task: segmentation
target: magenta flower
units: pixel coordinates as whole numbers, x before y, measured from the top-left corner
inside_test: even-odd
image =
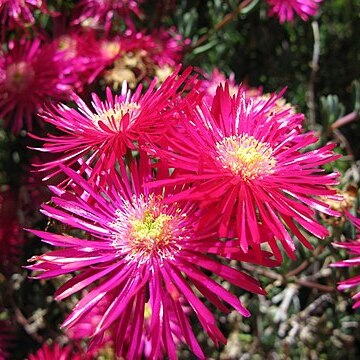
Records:
[[[181,35],[178,34],[175,27],[172,27],[168,29],[160,28],[148,34],[144,32],[136,32],[132,30],[127,30],[124,37],[121,40],[121,50],[123,54],[130,53],[139,53],[150,61],[161,67],[167,65],[174,68],[181,62],[185,45],[189,45],[190,41],[189,39],[183,39]]]
[[[57,343],[55,343],[49,346],[46,342],[36,353],[29,355],[28,360],[86,360],[91,358],[87,356],[79,351],[74,351],[72,347],[69,345],[62,346]]]
[[[160,28],[154,31],[147,36],[154,42],[153,49],[149,51],[150,55],[154,62],[156,64],[161,67],[168,66],[175,68],[182,60],[185,47],[190,44],[190,39],[184,39],[177,31],[175,27],[172,27],[168,29]]]
[[[32,128],[33,115],[40,111],[43,107],[44,102],[51,100],[61,101],[69,99],[72,89],[73,77],[70,73],[70,69],[67,62],[63,60],[62,54],[56,54],[51,46],[41,46],[40,40],[36,39],[32,41],[23,39],[17,43],[9,42],[7,51],[0,51],[0,118],[5,118],[5,124],[9,126],[14,133],[18,133],[22,129],[24,122],[30,131]]]
[[[68,62],[71,68],[71,72],[77,77],[78,81],[77,86],[77,90],[80,92],[85,84],[91,84],[106,68],[114,63],[115,59],[119,56],[120,46],[120,38],[108,39],[97,39],[95,32],[90,30],[85,32],[75,31],[63,34],[55,39],[52,44],[56,52],[60,53]]]
[[[70,339],[81,340],[89,338],[96,329],[97,325],[101,320],[105,311],[106,311],[111,304],[112,299],[108,296],[106,296],[81,319],[66,332]],[[95,357],[102,350],[106,348],[114,348],[114,345],[117,341],[117,336],[122,336],[131,332],[132,323],[129,322],[123,334],[117,334],[117,322],[115,322],[98,341],[93,341],[87,350],[87,355],[92,355]],[[151,323],[151,307],[146,302],[144,310],[144,318],[143,329],[139,343],[137,352],[139,356],[143,355],[145,358],[149,358],[152,352],[152,343],[150,334],[152,330]],[[182,330],[173,308],[170,306],[164,311],[167,315],[170,329],[176,346],[181,343],[182,335]],[[129,349],[131,345],[131,338],[127,337],[123,340],[124,345],[124,349]],[[166,353],[166,347],[161,337],[160,353]],[[182,306],[182,309],[186,315],[191,315],[191,308]],[[162,314],[160,314],[160,322],[162,322]],[[126,350],[122,353],[126,353]]]
[[[75,276],[56,291],[56,300],[62,300],[87,287],[88,293],[83,296],[63,324],[67,329],[75,326],[96,306],[101,312],[101,317],[91,335],[93,343],[99,343],[107,329],[115,326],[117,355],[129,359],[141,358],[140,352],[145,326],[149,326],[148,333],[148,344],[151,348],[149,358],[156,359],[162,357],[162,347],[171,359],[176,359],[175,337],[186,343],[198,358],[205,359],[189,322],[187,307],[191,309],[199,322],[215,344],[226,341],[216,324],[214,314],[203,304],[202,296],[222,311],[229,312],[227,304],[245,316],[250,314],[236,297],[207,275],[208,271],[238,287],[254,293],[265,293],[257,282],[240,271],[222,263],[215,256],[250,262],[258,260],[251,251],[247,254],[238,250],[235,241],[222,242],[214,238],[214,232],[211,225],[202,229],[198,229],[198,209],[189,201],[169,205],[168,200],[176,189],[161,189],[156,192],[143,191],[143,182],[150,180],[151,171],[144,159],[139,168],[133,160],[128,168],[121,164],[119,175],[111,170],[105,188],[93,188],[76,173],[66,168],[62,169],[73,181],[75,193],[53,188],[60,195],[52,198],[53,206],[44,204],[41,210],[44,214],[69,226],[87,232],[87,239],[33,230],[30,231],[42,238],[44,242],[61,248],[32,258],[36,263],[28,267],[41,273],[36,278],[46,279],[77,271]],[[263,252],[262,264],[270,266],[275,263]],[[180,329],[174,333],[171,323],[175,315]],[[102,310],[101,301],[108,301],[109,305]]]
[[[214,98],[219,84],[224,86],[226,82],[228,83],[230,95],[232,96],[237,94],[239,90],[240,85],[236,83],[234,72],[230,74],[228,79],[225,74],[221,72],[215,67],[210,75],[205,73],[202,75],[206,78],[203,80],[199,80],[201,84],[199,90],[204,92],[204,100],[210,108]],[[258,97],[262,95],[262,88],[253,88],[246,85],[242,83],[242,88],[246,93],[249,97]]]
[[[189,121],[181,124],[184,130],[180,132],[176,127],[169,137],[170,149],[149,148],[149,152],[165,160],[176,169],[172,179],[157,181],[147,186],[163,186],[169,184],[192,183],[191,187],[173,197],[173,201],[188,199],[197,200],[207,214],[203,219],[204,224],[210,223],[215,219],[220,218],[219,236],[226,237],[235,235],[239,238],[242,251],[246,251],[251,247],[259,247],[261,240],[259,229],[260,224],[265,225],[283,245],[288,255],[292,257],[295,247],[290,234],[294,233],[305,246],[311,247],[304,235],[298,230],[298,225],[320,238],[327,236],[328,231],[316,221],[314,209],[332,215],[337,215],[319,197],[337,198],[335,190],[329,187],[338,183],[336,173],[324,174],[320,166],[339,158],[332,151],[336,144],[330,144],[314,150],[305,150],[319,140],[312,132],[302,133],[300,125],[304,115],[294,113],[290,107],[279,108],[277,101],[280,96],[272,96],[261,108],[257,102],[248,97],[241,87],[236,97],[231,97],[228,86],[218,88],[211,110],[204,104],[193,111],[189,105]],[[269,243],[278,258],[282,257],[275,242]]]
[[[349,267],[356,266],[360,265],[360,238],[358,233],[357,239],[353,241],[343,242],[339,242],[333,243],[334,246],[339,248],[346,249],[350,255],[358,255],[350,259],[341,261],[330,265],[336,267]],[[359,275],[343,281],[339,283],[338,288],[340,290],[344,290],[355,287],[360,285],[360,275]],[[347,212],[347,217],[353,224],[356,228],[359,233],[360,230],[360,219],[356,217]],[[360,306],[360,292],[358,292],[351,298],[355,300],[353,307],[356,308]]]
[[[73,24],[81,24],[85,26],[95,27],[104,26],[106,31],[110,30],[112,21],[116,18],[124,19],[128,26],[133,26],[130,15],[134,14],[138,17],[142,16],[138,5],[143,1],[141,0],[124,0],[120,1],[116,0],[80,0],[75,9],[76,14]]]
[[[271,16],[278,16],[280,23],[288,22],[292,22],[294,19],[294,14],[297,14],[303,21],[307,21],[309,17],[316,15],[320,4],[323,0],[267,0],[270,7],[269,14]]]
[[[0,21],[3,25],[7,24],[12,28],[16,26],[24,27],[26,25],[32,25],[35,21],[33,14],[34,9],[40,9],[45,12],[46,10],[45,0],[1,0],[0,5]]]
[[[61,163],[74,164],[85,156],[89,156],[87,163],[94,162],[93,176],[97,175],[103,170],[110,168],[130,150],[137,150],[139,142],[144,138],[156,141],[162,138],[174,116],[179,117],[178,110],[173,104],[179,97],[179,88],[184,82],[191,71],[190,69],[179,76],[177,71],[172,75],[156,90],[156,81],[152,82],[145,94],[141,95],[142,87],[140,85],[132,95],[124,82],[120,95],[113,95],[109,87],[106,92],[106,101],[102,102],[94,92],[92,96],[92,109],[88,107],[82,99],[76,97],[77,108],[71,108],[64,104],[49,109],[44,116],[45,121],[56,126],[64,135],[57,136],[53,135],[41,140],[45,141],[44,147],[37,150],[60,155],[59,159],[41,166],[43,170],[57,169]]]

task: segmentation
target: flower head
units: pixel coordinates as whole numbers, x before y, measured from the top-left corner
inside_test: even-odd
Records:
[[[44,103],[50,99],[58,101],[62,100],[69,99],[74,78],[70,73],[70,69],[67,62],[63,60],[61,54],[56,54],[51,46],[45,45],[42,46],[40,40],[36,39],[32,41],[23,39],[16,43],[10,42],[7,51],[0,52],[0,118],[4,118],[6,123],[10,126],[12,131],[16,133],[22,129],[24,121],[30,131],[32,127],[32,116],[42,109]]]
[[[228,79],[225,74],[220,71],[216,68],[214,68],[211,74],[203,73],[204,78],[203,80],[199,80],[201,84],[199,90],[204,92],[204,100],[210,108],[212,104],[218,87],[220,85],[224,86],[226,82],[229,87],[229,91],[231,96],[237,95],[240,85],[236,82],[234,73],[231,73]],[[244,83],[240,86],[242,86],[242,91],[245,91],[248,97],[255,98],[260,98],[262,95],[262,88],[254,88],[247,85]]]
[[[168,29],[160,28],[149,33],[141,32],[137,32],[133,30],[127,30],[122,38],[120,38],[120,55],[114,63],[114,66],[106,72],[104,78],[106,82],[116,88],[124,80],[128,81],[131,88],[142,81],[157,76],[160,82],[165,81],[165,74],[169,75],[174,72],[179,63],[182,61],[185,45],[189,44],[189,39],[183,39],[181,35],[177,33],[175,28],[172,27]]]
[[[90,84],[102,73],[103,73],[107,66],[112,65],[118,56],[120,51],[120,40],[116,38],[112,39],[97,39],[94,31],[74,31],[72,32],[63,34],[55,39],[52,44],[56,52],[60,53],[68,62],[71,68],[71,72],[77,77],[77,88],[80,92],[84,84]]]
[[[234,241],[223,242],[216,239],[212,225],[202,229],[198,227],[198,208],[188,201],[169,204],[168,200],[177,188],[152,192],[145,191],[142,183],[151,179],[150,164],[141,157],[139,167],[134,159],[127,167],[121,166],[119,175],[114,169],[109,171],[106,186],[102,188],[94,188],[76,173],[69,169],[62,168],[73,181],[73,191],[54,190],[60,195],[52,199],[54,206],[43,205],[42,213],[71,227],[85,231],[88,235],[86,239],[32,230],[37,235],[50,244],[61,248],[33,258],[37,262],[28,268],[40,272],[38,278],[45,279],[77,271],[76,275],[56,291],[56,299],[61,300],[85,288],[89,289],[62,325],[68,328],[75,326],[95,307],[106,299],[108,304],[101,312],[101,317],[90,335],[95,343],[100,343],[106,329],[115,327],[117,355],[131,359],[141,358],[145,334],[147,334],[147,349],[150,353],[149,358],[160,358],[165,351],[171,359],[177,358],[175,344],[179,339],[187,344],[198,358],[205,358],[189,323],[188,314],[190,308],[215,344],[226,341],[217,326],[213,313],[201,301],[202,296],[222,311],[230,312],[228,305],[246,316],[250,315],[237,298],[205,273],[208,271],[240,288],[257,293],[264,293],[258,283],[240,271],[221,263],[217,257],[252,262],[257,259],[251,251],[247,254],[238,250]],[[261,263],[268,265],[275,264],[264,251]]]
[[[240,246],[245,252],[250,247],[259,247],[261,240],[259,226],[265,225],[281,241],[289,256],[293,256],[294,246],[290,233],[294,234],[307,246],[311,246],[298,228],[297,223],[317,237],[324,238],[329,232],[315,220],[313,209],[329,214],[335,215],[328,205],[318,199],[321,195],[336,198],[336,191],[329,187],[337,183],[337,173],[324,174],[320,166],[338,158],[332,151],[335,145],[329,144],[316,150],[306,150],[309,146],[314,144],[318,138],[312,133],[303,133],[301,129],[302,114],[295,114],[289,106],[279,107],[277,101],[280,96],[271,96],[261,107],[258,101],[247,97],[246,92],[241,88],[236,96],[231,96],[228,84],[219,87],[210,111],[205,103],[195,109],[194,113],[189,106],[188,121],[182,124],[184,130],[180,132],[176,130],[169,134],[169,148],[149,148],[150,152],[166,161],[175,168],[173,178],[155,182],[147,185],[151,187],[159,185],[188,183],[193,185],[173,197],[173,201],[189,198],[199,201],[200,205],[208,214],[204,219],[204,224],[209,223],[215,218],[220,218],[219,236],[226,237],[233,236],[234,230],[240,240]],[[275,243],[269,243],[273,250],[280,257]]]
[[[19,195],[17,191],[9,189],[0,193],[0,272],[5,274],[12,273],[13,270],[19,259],[21,252],[21,247],[24,243],[24,239],[20,223],[18,217],[18,211]]]
[[[82,360],[91,359],[79,351],[74,351],[72,347],[69,345],[62,346],[57,343],[50,345],[45,343],[36,353],[30,354],[27,360]]]
[[[347,250],[350,255],[356,255],[350,259],[341,261],[331,264],[331,266],[336,267],[349,267],[356,266],[360,265],[360,237],[358,236],[354,241],[342,242],[337,242],[332,244],[336,247]],[[359,275],[343,281],[339,283],[338,288],[340,290],[344,290],[352,288],[360,285],[360,277]],[[347,217],[353,224],[356,228],[359,233],[360,230],[360,219],[354,216],[347,212]],[[355,302],[353,306],[355,308],[360,307],[360,292],[358,292],[352,297]]]
[[[77,5],[75,11],[76,15],[73,24],[81,24],[85,26],[95,27],[104,26],[106,31],[110,30],[112,22],[116,18],[124,19],[128,26],[133,26],[130,15],[134,14],[138,17],[142,16],[139,5],[143,0],[124,0],[120,1],[116,0],[81,0]]]
[[[294,19],[294,14],[297,14],[303,21],[307,21],[309,17],[314,16],[317,12],[320,4],[323,0],[267,0],[270,7],[269,12],[270,16],[278,15],[280,23],[288,22],[292,22]]]
[[[64,104],[52,108],[45,113],[44,119],[58,128],[65,135],[57,136],[51,136],[45,139],[44,147],[37,150],[56,154],[61,153],[59,160],[43,165],[44,170],[56,168],[62,163],[73,164],[86,155],[86,161],[96,163],[93,172],[95,177],[103,170],[110,168],[130,150],[136,150],[140,141],[145,138],[155,142],[162,138],[168,127],[173,121],[173,117],[179,117],[179,111],[174,105],[180,97],[179,89],[189,74],[190,68],[179,77],[177,71],[168,78],[159,88],[155,89],[156,81],[152,82],[145,94],[141,94],[142,89],[140,85],[132,95],[125,82],[119,95],[113,95],[109,87],[106,92],[106,100],[102,102],[96,94],[92,94],[92,108],[88,107],[82,99],[76,98],[77,108],[71,108]]]

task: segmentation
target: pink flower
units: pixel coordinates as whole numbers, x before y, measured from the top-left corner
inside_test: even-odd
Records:
[[[205,95],[204,100],[210,108],[211,106],[217,89],[220,84],[224,86],[226,82],[228,83],[230,95],[233,96],[237,94],[239,90],[240,85],[236,83],[234,72],[230,74],[228,79],[225,74],[221,72],[216,68],[214,68],[211,74],[204,74],[205,80],[198,80],[201,82],[200,91],[203,91]],[[244,83],[242,86],[243,91],[245,91],[249,97],[257,97],[262,95],[262,88],[253,88],[246,86]]]
[[[0,5],[0,21],[4,26],[7,22],[10,28],[17,26],[23,27],[26,25],[32,25],[35,21],[33,14],[34,9],[39,9],[46,12],[45,4],[45,0],[1,0]]]
[[[156,76],[160,82],[164,81],[167,75],[171,74],[182,60],[185,47],[191,40],[183,39],[181,35],[177,33],[175,27],[169,29],[160,28],[149,33],[141,32],[137,32],[132,29],[127,30],[124,35],[120,39],[120,55],[116,60],[113,67],[107,71],[104,77],[107,84],[114,84],[115,89],[124,79],[128,82],[131,88],[142,81],[152,79]]]
[[[299,225],[320,239],[326,237],[329,231],[316,221],[314,209],[332,215],[338,214],[317,198],[321,196],[336,198],[336,191],[329,187],[338,183],[336,173],[324,174],[320,166],[339,158],[332,151],[336,144],[330,144],[314,150],[306,150],[307,147],[316,143],[318,139],[312,132],[302,133],[299,126],[303,118],[303,114],[296,114],[287,106],[279,108],[277,101],[280,96],[272,96],[261,108],[258,103],[246,97],[246,92],[241,87],[236,97],[231,97],[228,84],[218,87],[211,110],[204,104],[194,109],[190,105],[188,111],[190,120],[181,124],[183,132],[177,126],[169,136],[170,149],[148,148],[149,152],[168,162],[169,166],[176,168],[172,178],[148,184],[149,187],[188,183],[191,187],[173,197],[173,201],[191,199],[199,201],[201,206],[208,214],[203,219],[204,226],[216,219],[220,219],[219,236],[225,237],[237,235],[242,250],[247,251],[250,247],[258,249],[261,241],[259,229],[260,224],[265,225],[281,242],[289,256],[293,257],[294,245],[290,233],[294,233],[305,246],[312,247],[298,228]],[[270,245],[278,258],[282,258],[274,241]]]
[[[111,304],[112,300],[110,296],[106,296],[82,318],[67,331],[69,338],[76,340],[81,340],[89,338],[96,329],[97,325],[101,320],[105,311],[106,311]],[[110,348],[113,349],[118,337],[131,332],[132,323],[129,322],[123,334],[118,334],[116,321],[97,342],[93,341],[87,350],[88,355],[92,354],[94,356],[106,348]],[[151,317],[152,311],[150,305],[146,302],[144,309],[144,321],[142,334],[138,347],[138,354],[143,354],[145,358],[149,358],[152,352],[151,330],[153,330],[151,326]],[[181,344],[182,331],[175,312],[173,308],[170,306],[165,311],[168,317],[169,324],[175,345]],[[131,339],[127,336],[123,341],[125,350],[131,346]],[[182,309],[186,315],[191,315],[191,309],[182,305]],[[166,348],[162,338],[160,343],[161,353],[166,353]],[[162,322],[163,314],[160,314],[160,322]],[[126,353],[126,350],[122,353]]]
[[[41,46],[40,40],[36,39],[32,41],[23,39],[18,42],[10,42],[8,45],[8,50],[0,52],[0,118],[4,118],[6,123],[14,133],[18,133],[22,129],[24,122],[30,131],[32,127],[33,115],[40,111],[43,107],[43,103],[49,100],[62,100],[69,99],[72,88],[73,78],[69,73],[70,70],[67,63],[62,58],[62,54],[56,54],[51,46],[45,45]]]
[[[360,238],[358,233],[358,237],[356,240],[347,242],[339,242],[333,243],[334,246],[342,249],[346,249],[349,254],[356,255],[350,259],[337,262],[338,263],[331,264],[331,266],[336,267],[349,267],[356,266],[360,265]],[[358,275],[343,281],[339,283],[338,288],[340,290],[345,290],[360,285],[360,276]],[[347,212],[347,217],[353,224],[356,228],[359,233],[360,230],[360,219],[356,217]],[[351,298],[355,300],[353,307],[356,308],[360,306],[360,292],[358,292]]]
[[[317,12],[320,4],[323,0],[267,0],[270,7],[269,14],[271,16],[277,15],[279,18],[280,23],[288,22],[292,22],[294,19],[294,13],[298,15],[303,21],[307,21],[309,17],[314,16]]]
[[[162,139],[173,117],[179,116],[178,111],[174,105],[179,96],[178,90],[192,70],[188,69],[180,77],[177,71],[167,79],[159,88],[155,89],[156,81],[152,82],[145,94],[141,95],[142,88],[140,85],[133,94],[127,89],[127,84],[123,83],[121,93],[114,96],[108,87],[106,94],[106,101],[101,101],[95,93],[92,94],[92,108],[88,107],[82,99],[76,97],[77,108],[71,108],[64,104],[54,107],[46,112],[44,116],[45,121],[54,125],[65,134],[59,136],[51,135],[47,138],[41,140],[45,141],[44,147],[37,150],[60,155],[59,159],[41,166],[43,170],[58,169],[59,164],[65,163],[70,164],[76,163],[85,156],[90,156],[86,163],[94,163],[93,176],[97,176],[101,171],[110,168],[129,151],[137,149],[140,142],[145,138],[155,142]]]
[[[82,360],[91,359],[84,354],[78,351],[74,351],[72,347],[69,345],[62,346],[57,343],[55,343],[49,346],[46,342],[36,353],[29,355],[28,360]]]
[[[190,44],[190,39],[184,39],[177,31],[175,27],[172,27],[168,29],[160,28],[154,31],[149,35],[150,39],[154,42],[154,46],[149,56],[153,59],[154,63],[161,67],[168,66],[174,68],[181,62],[183,58],[184,48]]]
[[[28,268],[40,272],[37,278],[46,279],[77,271],[75,276],[56,291],[56,300],[62,300],[85,288],[90,289],[78,303],[63,324],[66,329],[77,325],[96,306],[101,312],[101,318],[91,333],[92,342],[99,343],[107,329],[115,326],[117,355],[127,359],[141,359],[144,329],[148,325],[148,344],[151,348],[149,358],[160,358],[163,351],[172,359],[176,358],[175,338],[179,338],[190,347],[197,358],[205,359],[191,327],[186,307],[192,309],[197,320],[215,343],[227,342],[216,324],[215,316],[200,299],[199,293],[216,307],[227,313],[233,308],[244,316],[249,316],[249,312],[241,304],[238,297],[230,293],[208,275],[207,270],[236,286],[251,292],[263,294],[264,292],[256,281],[235,268],[225,265],[215,256],[242,261],[252,262],[256,259],[252,252],[246,254],[238,250],[235,241],[222,242],[214,238],[213,225],[198,229],[198,209],[189,201],[169,205],[167,200],[177,189],[161,190],[154,192],[143,191],[143,182],[151,179],[150,163],[143,159],[139,167],[133,159],[127,168],[123,163],[117,174],[114,168],[109,170],[106,186],[94,188],[76,173],[66,167],[62,170],[71,178],[74,192],[53,188],[58,195],[52,198],[53,206],[44,204],[42,208],[44,214],[72,228],[87,232],[86,239],[34,230],[30,231],[42,238],[44,242],[61,248],[30,259],[37,262]],[[274,261],[263,254],[262,261],[263,265],[273,265]],[[99,304],[106,299],[110,304],[103,310]],[[175,314],[178,326],[171,325]]]
[[[81,92],[83,85],[93,83],[96,78],[105,70],[107,66],[112,65],[117,57],[119,56],[120,48],[120,39],[117,38],[113,39],[97,39],[94,31],[83,32],[77,31],[61,35],[54,40],[52,44],[56,52],[58,53],[68,61],[71,71],[77,78],[77,90]]]
[[[115,19],[124,18],[127,25],[129,26],[133,26],[130,16],[131,13],[139,17],[142,15],[138,5],[143,1],[141,0],[124,0],[120,1],[116,0],[80,0],[76,7],[75,11],[77,15],[73,21],[73,24],[81,24],[85,26],[95,27],[96,26],[104,26],[106,31],[110,30],[112,22]]]

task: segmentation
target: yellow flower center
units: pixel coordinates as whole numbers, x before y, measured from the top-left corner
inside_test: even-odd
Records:
[[[130,220],[131,228],[130,232],[133,239],[132,243],[134,247],[140,247],[149,250],[153,249],[155,247],[168,245],[171,238],[171,228],[170,223],[173,218],[172,216],[164,214],[154,215],[150,210],[146,210],[144,214],[143,218]]]
[[[152,314],[152,310],[150,305],[147,301],[147,303],[145,303],[144,310],[144,318],[146,321],[150,320]]]
[[[77,40],[67,35],[64,35],[59,38],[58,45],[58,49],[62,51],[67,51],[62,55],[67,59],[74,59],[77,55]]]
[[[136,115],[140,109],[140,105],[136,103],[131,102],[129,103],[116,103],[114,107],[97,114],[93,115],[93,120],[98,127],[100,121],[104,123],[111,128],[117,129],[119,124],[124,116],[129,113],[131,122],[132,115]]]
[[[123,210],[118,209],[116,212],[116,220],[110,225],[115,230],[113,241],[113,245],[117,250],[122,251],[127,254],[127,259],[141,264],[155,258],[161,261],[164,259],[172,259],[177,252],[181,249],[181,243],[187,236],[183,233],[187,230],[181,226],[182,221],[186,218],[186,214],[179,208],[173,208],[166,204],[162,204],[163,198],[152,194],[147,197],[141,195],[138,197],[134,197],[132,202],[125,201]]]
[[[276,159],[274,158],[272,149],[268,143],[264,143],[247,134],[242,134],[244,135],[226,137],[216,145],[218,154],[218,158],[224,167],[231,170],[233,174],[240,176],[245,180],[253,180],[262,176],[271,174],[275,171]]]
[[[107,59],[112,59],[118,55],[120,51],[120,45],[118,42],[114,41],[105,41],[101,44],[100,49],[100,50],[103,56]]]

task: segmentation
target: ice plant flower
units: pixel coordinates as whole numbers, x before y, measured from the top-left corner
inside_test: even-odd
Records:
[[[45,343],[42,347],[33,354],[30,354],[27,360],[85,360],[90,360],[90,357],[88,357],[84,354],[79,351],[74,350],[70,345],[61,346],[57,343],[50,345]]]
[[[280,23],[288,22],[292,22],[294,19],[294,15],[296,14],[304,21],[306,21],[317,13],[319,5],[323,0],[267,0],[268,5],[270,6],[269,15],[272,16],[276,15],[279,19]]]
[[[67,331],[69,338],[76,340],[88,339],[95,330],[105,311],[111,304],[111,298],[106,296],[101,301],[86,314],[83,318]],[[132,323],[129,322],[123,334],[117,334],[117,328],[116,323],[109,328],[98,342],[93,341],[87,350],[87,355],[93,354],[96,358],[96,354],[100,354],[108,349],[114,350],[114,345],[117,341],[117,337],[131,332]],[[151,316],[152,312],[149,304],[145,304],[144,311],[144,321],[143,330],[138,348],[138,353],[140,357],[142,353],[145,358],[149,358],[152,351],[152,346],[149,335],[152,331],[151,326]],[[172,332],[175,345],[181,344],[181,328],[173,308],[170,307],[165,311],[168,317],[171,334]],[[124,340],[124,347],[127,348],[131,345],[131,339],[127,337]],[[183,307],[184,313],[190,316],[192,310],[188,307]],[[161,353],[166,353],[166,348],[161,338]]]
[[[36,262],[28,268],[38,272],[37,278],[46,279],[77,272],[75,276],[56,291],[56,300],[62,300],[83,289],[88,289],[63,324],[66,329],[75,326],[106,298],[109,303],[101,313],[101,317],[91,335],[93,342],[99,343],[109,327],[115,327],[117,355],[127,359],[142,359],[140,351],[143,340],[144,326],[148,327],[148,344],[151,348],[149,359],[161,358],[164,352],[172,359],[176,358],[175,338],[179,338],[190,347],[197,358],[205,359],[191,327],[187,308],[191,308],[199,322],[215,344],[226,341],[216,324],[214,314],[206,307],[201,298],[205,298],[216,307],[227,313],[233,308],[245,317],[250,315],[237,298],[208,275],[208,271],[238,287],[254,293],[264,293],[256,280],[218,260],[222,257],[242,261],[254,261],[254,254],[240,252],[234,241],[223,242],[216,239],[211,226],[201,229],[197,228],[198,217],[197,208],[190,202],[168,204],[166,198],[173,195],[174,189],[149,192],[142,189],[144,181],[150,180],[151,171],[147,159],[141,162],[139,168],[133,159],[128,168],[122,163],[118,173],[111,169],[105,188],[93,187],[75,172],[66,168],[62,168],[72,180],[73,188],[75,192],[54,188],[59,195],[52,198],[53,206],[44,204],[41,210],[44,214],[69,226],[87,232],[87,239],[34,230],[30,230],[45,242],[61,248],[30,259]],[[174,335],[171,323],[175,315],[178,326]],[[270,265],[272,260],[264,256],[264,265]]]
[[[124,0],[120,1],[116,0],[80,0],[77,5],[75,11],[76,15],[73,24],[81,24],[85,26],[95,27],[104,26],[107,32],[110,30],[112,21],[116,18],[124,19],[127,25],[133,27],[130,15],[134,14],[138,17],[142,16],[139,5],[143,0]]]
[[[70,73],[70,69],[67,62],[63,60],[62,54],[56,54],[51,46],[43,45],[42,47],[40,40],[27,40],[23,39],[18,42],[9,42],[7,51],[0,51],[0,118],[5,118],[5,124],[9,126],[14,133],[18,133],[23,127],[24,121],[28,130],[32,129],[33,116],[43,108],[43,104],[50,99],[55,101],[68,100],[72,91],[73,77]]]
[[[360,230],[360,219],[354,216],[349,213],[346,214],[348,218],[356,228],[358,232],[358,236],[354,241],[340,242],[333,243],[333,247],[334,246],[338,248],[347,250],[350,255],[356,255],[350,259],[341,261],[331,264],[331,266],[336,267],[345,267],[360,266],[360,238],[359,234]],[[346,280],[340,282],[338,286],[338,290],[344,290],[352,288],[360,285],[360,275],[358,275],[353,277]],[[360,305],[360,291],[351,297],[355,302],[352,306],[357,309]]]
[[[64,104],[49,109],[44,116],[45,121],[52,124],[65,134],[59,136],[53,135],[41,140],[45,141],[44,146],[38,150],[55,154],[60,154],[58,160],[42,165],[42,170],[58,169],[59,163],[73,164],[84,157],[88,157],[86,162],[95,164],[93,171],[95,177],[103,170],[110,168],[130,150],[137,150],[139,141],[144,137],[153,141],[162,138],[170,125],[174,116],[178,117],[178,109],[172,105],[178,100],[180,86],[186,81],[191,70],[190,68],[181,75],[176,72],[170,76],[159,88],[155,89],[156,81],[155,79],[145,93],[141,94],[142,88],[141,84],[132,95],[125,82],[119,95],[114,95],[108,87],[106,94],[106,100],[102,102],[94,92],[92,96],[92,108],[88,107],[83,100],[78,97],[75,100],[77,108],[71,108]]]
[[[143,80],[156,77],[163,81],[165,75],[173,72],[182,60],[185,47],[190,43],[190,39],[183,39],[181,35],[177,33],[175,28],[172,27],[168,29],[160,28],[149,33],[143,32],[137,32],[133,30],[127,30],[120,40],[120,56],[115,62],[113,68],[107,71],[104,77],[106,82],[116,88],[124,80],[128,81],[132,88]]]
[[[237,94],[239,90],[239,84],[237,84],[235,78],[235,74],[231,73],[227,79],[226,75],[217,68],[214,68],[211,74],[204,73],[203,75],[206,79],[200,80],[201,85],[199,90],[204,92],[204,101],[211,107],[217,89],[220,84],[224,86],[227,81],[230,93],[233,96]],[[253,88],[243,84],[242,85],[243,92],[245,89],[247,94],[250,97],[258,97],[262,95],[262,88]]]
[[[173,196],[173,201],[184,199],[193,199],[199,201],[201,206],[209,215],[204,217],[204,225],[220,217],[219,236],[224,237],[233,236],[234,228],[243,251],[247,251],[250,247],[259,247],[261,240],[259,229],[260,224],[269,228],[292,258],[295,248],[290,233],[295,234],[302,243],[309,247],[309,243],[299,229],[298,225],[320,238],[326,237],[329,231],[316,221],[314,209],[332,215],[338,214],[317,197],[324,196],[337,198],[335,190],[329,187],[337,183],[337,173],[324,174],[320,166],[339,158],[332,151],[336,144],[329,144],[314,150],[307,150],[307,147],[316,143],[318,139],[312,132],[302,133],[300,125],[303,118],[303,114],[296,114],[287,105],[283,109],[279,108],[277,101],[280,96],[273,95],[261,108],[240,88],[236,96],[232,97],[228,85],[218,87],[211,110],[204,103],[193,111],[189,106],[189,121],[182,124],[184,129],[181,133],[175,129],[169,137],[170,148],[149,148],[149,152],[167,161],[175,170],[173,178],[151,183],[150,187],[187,183],[193,186]],[[281,257],[274,242],[269,243],[276,255]]]

